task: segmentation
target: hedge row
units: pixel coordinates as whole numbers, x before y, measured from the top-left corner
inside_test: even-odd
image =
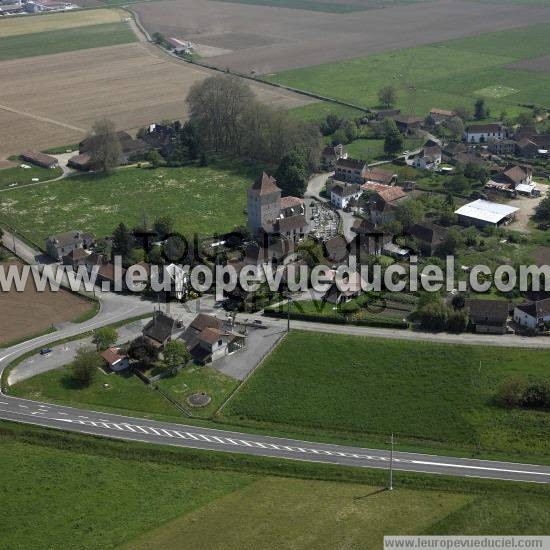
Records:
[[[370,317],[366,317],[362,319],[347,319],[342,317],[290,312],[290,318],[294,320],[330,324],[344,324],[360,326],[373,326],[377,327],[407,329],[409,327],[409,323],[401,319],[393,318],[384,318],[376,316]],[[286,318],[288,314],[283,312],[272,309],[265,309],[264,314],[269,317]]]

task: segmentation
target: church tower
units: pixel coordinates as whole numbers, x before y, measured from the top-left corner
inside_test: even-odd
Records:
[[[268,233],[273,232],[273,225],[279,217],[281,212],[281,190],[277,187],[275,179],[264,172],[257,179],[248,191],[247,202],[248,227],[253,234],[256,234],[262,229]]]

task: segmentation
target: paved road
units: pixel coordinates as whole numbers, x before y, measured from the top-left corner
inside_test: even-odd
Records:
[[[228,452],[358,467],[385,469],[389,468],[389,451],[327,444],[227,431],[180,424],[154,421],[47,404],[16,398],[10,398],[0,395],[0,417],[9,420],[33,424],[46,427],[127,440],[198,449]],[[455,458],[413,453],[394,452],[394,470],[465,477],[473,477],[541,483],[550,483],[550,467],[502,462]]]
[[[257,455],[359,467],[388,468],[389,458],[387,451],[301,441],[169,423],[153,421],[43,403],[11,397],[0,393],[0,418],[29,424],[114,438],[186,447]],[[404,471],[544,483],[550,483],[550,467],[543,466],[396,452],[394,469]],[[154,303],[135,297],[98,292],[103,304],[97,317],[78,325],[69,324],[55,333],[42,336],[0,351],[0,372],[13,360],[28,351],[51,343],[58,339],[76,335],[101,326],[153,311]],[[356,334],[405,339],[420,339],[445,341],[452,340],[458,343],[479,343],[518,347],[550,347],[550,339],[522,339],[509,336],[493,337],[470,335],[437,335],[382,329],[309,323],[293,321],[292,327],[322,332]],[[208,298],[172,307],[172,313],[185,322],[192,318],[198,310],[213,312],[213,298]],[[271,326],[284,326],[285,320],[263,320]],[[248,316],[250,320],[261,316]]]

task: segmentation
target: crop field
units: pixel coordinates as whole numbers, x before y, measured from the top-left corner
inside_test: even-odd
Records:
[[[167,119],[182,119],[186,117],[185,97],[192,84],[212,75],[212,71],[171,59],[152,46],[134,43],[0,62],[2,85],[0,92],[0,127],[10,127],[10,139],[0,141],[0,159],[29,149],[41,149],[78,142],[98,119],[106,117],[114,121],[118,129],[132,130],[156,121]],[[312,99],[261,84],[254,84],[253,89],[261,100],[283,108],[294,107],[311,103]]]
[[[332,13],[349,13],[397,5],[425,1],[423,0],[383,0],[345,1],[307,0],[218,0],[218,1],[252,5],[267,6],[285,8]]]
[[[18,35],[25,35],[42,32],[67,29],[92,25],[121,22],[127,18],[128,14],[120,10],[108,9],[96,9],[98,10],[80,11],[61,13],[50,13],[32,17],[20,17],[9,19],[3,19],[0,25],[0,38]]]
[[[0,292],[0,346],[9,342],[41,333],[50,329],[56,324],[74,320],[90,311],[94,305],[89,301],[63,290],[56,292],[49,290],[42,292],[38,292],[33,284],[28,284],[24,292],[17,292],[13,290],[9,292]],[[16,262],[0,263],[0,267],[6,267],[10,265],[21,265]]]
[[[480,36],[368,56],[347,61],[280,73],[267,79],[297,88],[348,101],[361,106],[374,106],[378,104],[377,92],[382,86],[391,84],[398,90],[397,106],[406,111],[425,115],[432,106],[451,109],[460,106],[472,107],[476,98],[482,96],[487,98],[489,106],[495,115],[503,111],[513,114],[519,110],[518,104],[550,105],[550,74],[510,68],[512,64],[539,57],[550,52],[550,23],[503,32],[486,34]]]
[[[123,222],[132,227],[139,223],[145,214],[151,221],[162,215],[170,216],[175,222],[175,229],[187,235],[197,232],[205,234],[228,231],[245,221],[244,209],[246,202],[246,191],[257,174],[251,171],[233,169],[222,165],[203,168],[195,167],[149,169],[145,168],[123,168],[110,175],[87,175],[77,176],[42,185],[12,190],[1,196],[0,213],[4,219],[28,238],[42,246],[47,235],[78,228],[92,232],[98,237],[110,235],[117,224]]]
[[[50,30],[42,32],[33,32],[29,34],[13,35],[0,38],[0,61],[55,54],[70,51],[82,50],[129,43],[137,41],[135,34],[126,22],[117,22],[56,30]]]
[[[529,59],[515,63],[509,66],[509,68],[514,69],[520,69],[539,72],[550,73],[550,55],[546,55],[539,58]]]
[[[549,352],[500,348],[436,344],[314,333],[292,332],[240,390],[224,410],[226,419],[256,426],[284,427],[299,433],[329,434],[341,437],[347,435],[359,440],[367,433],[375,438],[368,441],[385,441],[386,434],[394,432],[401,443],[413,442],[427,444],[434,448],[479,449],[485,452],[501,452],[511,456],[523,455],[550,458],[545,436],[550,428],[550,417],[547,412],[504,409],[492,404],[493,395],[502,380],[514,374],[546,376]]]
[[[194,0],[163,0],[132,5],[149,33],[159,31],[169,36],[190,40],[195,43],[232,51],[208,59],[209,63],[248,74],[252,71],[265,75],[294,68],[306,67],[435,42],[550,21],[550,11],[541,6],[507,4],[498,6],[465,0],[441,0],[411,3],[398,1],[389,3],[381,9],[370,9],[345,13],[359,5],[363,8],[372,7],[372,2],[356,0],[327,0],[327,4],[319,0],[247,0],[243,3]],[[374,75],[369,71],[367,75],[360,73],[354,89],[364,89],[363,79]],[[328,13],[331,9],[339,13]]]

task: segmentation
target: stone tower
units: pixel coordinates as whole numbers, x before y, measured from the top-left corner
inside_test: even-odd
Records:
[[[277,187],[275,179],[264,172],[257,179],[248,191],[247,201],[248,227],[253,234],[256,234],[262,229],[268,233],[273,232],[273,225],[279,217],[281,212],[281,190]]]

